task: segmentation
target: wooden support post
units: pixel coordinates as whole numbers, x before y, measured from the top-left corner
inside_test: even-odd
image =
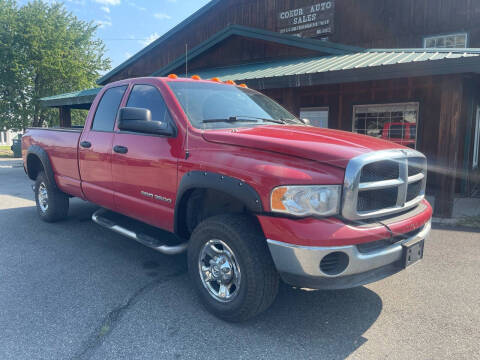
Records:
[[[63,128],[67,128],[71,127],[71,112],[70,108],[59,107],[59,112],[60,122],[59,126]]]
[[[455,188],[458,171],[458,162],[460,138],[460,133],[462,117],[463,81],[460,76],[456,77],[444,77],[441,82],[440,115],[438,126],[438,134],[437,157],[432,170],[436,173],[437,183],[435,206],[435,216],[444,218],[451,217],[453,213],[453,209],[455,193]]]

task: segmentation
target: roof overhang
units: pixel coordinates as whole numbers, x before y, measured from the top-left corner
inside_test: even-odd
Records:
[[[251,88],[260,89],[297,87],[378,80],[413,77],[467,73],[480,73],[480,49],[449,50],[398,49],[391,49],[379,50],[373,49],[359,53],[336,56],[286,60],[273,62],[242,65],[225,68],[215,68],[196,71],[196,74],[204,78],[217,77],[224,81],[229,80],[247,83]]]
[[[102,88],[94,88],[63,94],[42,98],[40,100],[40,104],[45,107],[60,107],[76,109],[89,109],[93,101]]]
[[[206,79],[216,77],[224,81],[229,80],[246,83],[251,87],[259,90],[263,89],[297,87],[391,79],[427,76],[469,73],[480,73],[480,49],[428,49],[370,49],[358,53],[310,58],[293,59],[270,62],[240,65],[231,67],[196,70],[196,74]],[[101,88],[94,88],[86,90],[48,97],[40,99],[42,105],[48,107],[60,107],[84,109],[88,109]]]

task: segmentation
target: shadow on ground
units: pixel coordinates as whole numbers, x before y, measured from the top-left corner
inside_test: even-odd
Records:
[[[19,268],[16,274],[30,279],[16,278],[17,282],[35,283],[35,287],[20,286],[0,304],[7,307],[18,299],[24,313],[20,324],[11,325],[3,341],[8,345],[22,352],[45,351],[56,356],[80,358],[147,358],[169,354],[174,358],[186,357],[209,358],[212,352],[235,358],[293,358],[344,359],[367,340],[362,335],[377,319],[382,309],[382,301],[376,293],[364,287],[354,289],[333,291],[303,291],[282,284],[276,301],[270,309],[253,320],[240,324],[229,324],[217,319],[204,310],[188,281],[184,257],[168,257],[100,227],[89,220],[98,207],[75,199],[71,203],[70,216],[65,222],[46,225],[37,218],[35,207],[14,208],[0,211],[0,226],[15,234],[13,224],[22,218],[19,237],[3,237],[3,242],[20,242],[18,259],[12,259],[12,266]],[[39,250],[38,257],[34,259],[36,273],[22,272],[25,261],[22,254]],[[37,313],[43,311],[55,311],[44,325],[28,313]],[[49,310],[43,310],[45,295],[40,292],[47,291],[56,297],[49,297]],[[16,336],[15,327],[28,327],[28,331],[20,331]],[[41,340],[47,326],[48,340]],[[60,351],[69,342],[73,348]],[[73,308],[78,313],[70,315]]]

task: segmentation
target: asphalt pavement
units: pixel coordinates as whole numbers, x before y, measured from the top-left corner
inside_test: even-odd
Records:
[[[0,160],[0,359],[346,359],[480,359],[480,233],[465,229],[434,229],[427,244],[423,261],[400,273],[379,282],[354,289],[334,291],[304,291],[283,285],[273,307],[258,317],[243,324],[228,324],[214,317],[201,306],[188,280],[184,256],[168,257],[96,225],[89,219],[97,207],[77,199],[72,199],[69,218],[62,223],[46,224],[39,220],[35,210],[31,185],[18,162]]]

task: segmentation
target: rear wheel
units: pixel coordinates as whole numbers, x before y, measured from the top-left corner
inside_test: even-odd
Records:
[[[69,204],[69,196],[60,191],[54,186],[50,184],[44,172],[40,172],[36,178],[35,187],[35,196],[37,212],[42,220],[48,222],[54,222],[62,220],[68,216]]]
[[[275,268],[264,237],[259,225],[249,216],[226,214],[209,218],[198,225],[191,237],[188,250],[188,260],[189,272],[202,301],[208,310],[224,320],[237,322],[246,320],[260,313],[268,308],[274,300],[278,291],[279,278]]]

